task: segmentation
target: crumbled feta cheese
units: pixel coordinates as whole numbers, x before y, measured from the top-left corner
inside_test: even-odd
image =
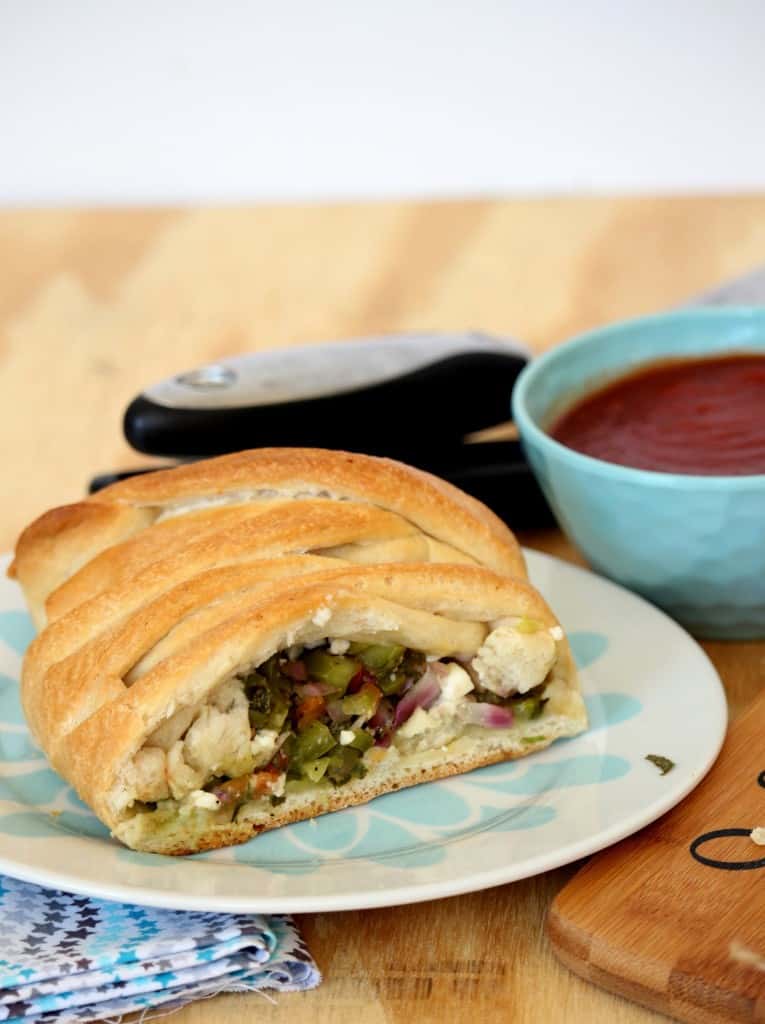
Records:
[[[350,646],[350,642],[348,640],[340,639],[331,639],[329,646],[329,650],[331,654],[338,655],[344,655],[348,650]]]
[[[311,621],[315,625],[321,627],[327,624],[331,618],[331,610],[325,606],[321,606],[314,614]]]
[[[410,738],[426,731],[431,727],[431,720],[428,713],[420,707],[416,709],[405,723],[399,727],[396,733],[397,737]]]
[[[353,731],[349,730],[341,730],[339,734],[339,744],[343,746],[347,746],[353,741],[354,737]]]
[[[435,706],[439,707],[446,704],[455,705],[468,693],[474,688],[473,682],[467,672],[460,666],[454,663],[450,663],[445,666],[446,670],[438,679],[441,690],[441,694]]]
[[[558,641],[562,640],[564,635],[563,630],[560,626],[556,625],[549,629],[549,633],[554,640]]]
[[[284,794],[286,781],[286,773],[282,773],[272,785],[270,791],[271,795],[279,797]]]
[[[220,806],[220,800],[212,793],[207,792],[203,790],[195,790],[190,793],[186,799],[191,806],[204,809],[217,810]]]
[[[765,827],[756,827],[751,831],[750,836],[754,843],[761,846],[765,846]]]
[[[255,759],[255,763],[254,767],[258,767],[268,762],[271,758],[276,748],[278,735],[276,730],[262,729],[255,734],[250,743],[251,751]]]
[[[464,701],[465,696],[474,688],[472,680],[464,668],[454,663],[439,665],[430,671],[436,672],[441,694],[428,712],[421,708],[417,708],[408,720],[397,731],[396,736],[405,739],[411,739],[424,733],[431,732],[432,745],[436,747],[450,741],[461,726],[457,717],[459,707]]]

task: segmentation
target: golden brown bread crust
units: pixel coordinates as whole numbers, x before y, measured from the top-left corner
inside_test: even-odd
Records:
[[[487,532],[512,547],[517,547],[511,531],[485,505],[438,477],[395,460],[335,450],[304,448],[262,448],[239,452],[193,463],[175,469],[129,478],[101,491],[100,499],[139,506],[174,503],[190,497],[214,497],[233,491],[264,487],[292,497],[304,487],[309,495],[318,487],[341,499],[378,504],[417,523],[421,518],[424,530],[449,541],[450,533],[457,548],[461,540],[460,527],[464,522],[453,521],[457,510],[462,510],[466,516],[483,524]],[[438,525],[438,530],[427,530],[428,521]],[[448,518],[439,523],[440,513]]]
[[[317,449],[256,449],[129,479],[102,490],[85,501],[46,513],[20,535],[11,572],[19,578],[38,627],[46,621],[44,603],[56,589],[64,592],[51,600],[49,614],[54,618],[91,596],[108,561],[106,555],[117,546],[127,544],[153,523],[165,529],[168,537],[207,523],[212,531],[215,519],[231,521],[230,508],[212,508],[206,515],[183,513],[184,526],[170,527],[172,520],[156,521],[177,506],[206,501],[246,502],[252,512],[264,504],[295,499],[313,501],[331,499],[332,507],[353,503],[397,515],[422,535],[445,544],[469,559],[509,575],[525,576],[525,568],[517,541],[505,525],[479,502],[432,475],[388,459]],[[89,563],[99,562],[80,583],[66,589],[66,581]],[[111,585],[110,571],[102,577]],[[151,541],[144,546],[147,557]]]
[[[49,619],[53,621],[106,590],[128,582],[149,565],[160,566],[165,575],[190,577],[209,566],[219,565],[246,552],[250,558],[309,552],[331,556],[337,548],[347,561],[363,560],[367,548],[374,553],[374,561],[428,561],[429,542],[414,526],[398,516],[369,505],[307,499],[299,501],[230,506],[203,510],[165,520],[98,555],[50,595],[46,603]],[[452,562],[465,557],[453,552]]]
[[[83,501],[75,504],[54,508],[43,514],[23,531],[17,542],[14,560],[8,571],[9,576],[17,578],[22,586],[33,618],[38,629],[45,624],[44,603],[49,594],[101,551],[128,538],[151,524],[156,516],[152,509],[129,508]]]
[[[24,664],[22,700],[37,737],[52,762],[110,827],[124,838],[130,817],[123,785],[127,765],[157,727],[180,707],[201,705],[223,680],[254,666],[288,645],[327,635],[394,640],[437,654],[475,653],[492,623],[510,616],[531,616],[552,627],[557,622],[548,607],[528,583],[503,577],[479,567],[429,564],[343,567],[316,572],[318,560],[309,558],[300,577],[297,557],[281,580],[280,560],[236,564],[194,576],[135,608],[98,631],[91,618],[86,622],[79,647],[74,639],[79,609],[69,614],[65,657],[56,661],[56,646],[43,634],[33,645]],[[185,636],[131,685],[125,683],[134,666],[200,613],[207,616],[200,633]],[[253,827],[228,826],[185,844],[184,849],[218,846],[248,838]],[[576,674],[566,642],[559,642],[558,671],[578,701]],[[433,766],[429,779],[473,768],[474,751]],[[373,792],[335,794],[330,809],[370,799]],[[476,763],[486,764],[519,755],[519,750],[484,750]],[[584,726],[584,716],[575,709],[565,728],[571,734]],[[287,809],[292,821],[311,816],[317,809]],[[400,780],[396,787],[421,781],[416,773],[409,781]],[[287,822],[276,815],[267,827]],[[182,844],[163,852],[180,852]],[[98,600],[108,604],[108,592]]]

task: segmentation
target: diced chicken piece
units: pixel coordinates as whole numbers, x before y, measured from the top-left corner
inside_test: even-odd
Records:
[[[238,690],[218,699],[225,705],[225,698],[232,698],[227,710],[223,711],[213,704],[204,706],[183,740],[183,755],[186,762],[193,768],[203,772],[209,777],[215,774],[224,774],[235,777],[252,769],[253,761],[250,745],[250,729],[247,700],[240,686]]]
[[[542,683],[553,665],[556,655],[556,642],[546,629],[530,633],[520,633],[510,624],[495,628],[488,636],[472,661],[472,666],[482,687],[504,697],[514,693],[524,693]]]
[[[166,760],[167,766],[167,779],[172,797],[178,801],[194,790],[200,789],[205,781],[205,773],[194,769],[185,762],[183,751],[184,745],[183,740],[178,740],[167,754]]]
[[[185,707],[177,711],[152,733],[148,741],[150,745],[159,747],[168,752],[173,746],[184,734],[191,724],[198,710],[196,707]]]
[[[243,689],[243,685],[240,679],[230,679],[218,687],[211,696],[210,702],[214,707],[223,712],[227,712],[234,708],[247,706],[247,701]]]
[[[166,760],[165,753],[162,749],[152,746],[146,746],[136,754],[133,764],[133,793],[136,800],[144,802],[153,802],[169,798],[170,793],[166,775]]]

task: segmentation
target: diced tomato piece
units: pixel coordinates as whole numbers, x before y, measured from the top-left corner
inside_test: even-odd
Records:
[[[322,715],[326,709],[326,701],[324,697],[316,695],[306,697],[297,707],[297,724],[299,731],[303,730]]]
[[[359,692],[365,684],[370,683],[376,686],[377,682],[377,677],[366,668],[363,665],[356,674],[352,678],[345,693],[352,694]]]
[[[251,784],[251,790],[254,795],[262,796],[270,794],[277,783],[282,773],[273,767],[269,767],[253,774]]]

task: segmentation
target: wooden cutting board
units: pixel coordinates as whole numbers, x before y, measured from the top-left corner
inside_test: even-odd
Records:
[[[557,896],[548,915],[548,934],[562,963],[584,978],[611,991],[683,1021],[717,1024],[721,1022],[765,1022],[765,846],[756,845],[748,834],[752,828],[765,825],[765,691],[730,729],[721,755],[706,779],[683,803],[647,829],[592,859]],[[693,729],[692,697],[688,717],[678,728]]]

